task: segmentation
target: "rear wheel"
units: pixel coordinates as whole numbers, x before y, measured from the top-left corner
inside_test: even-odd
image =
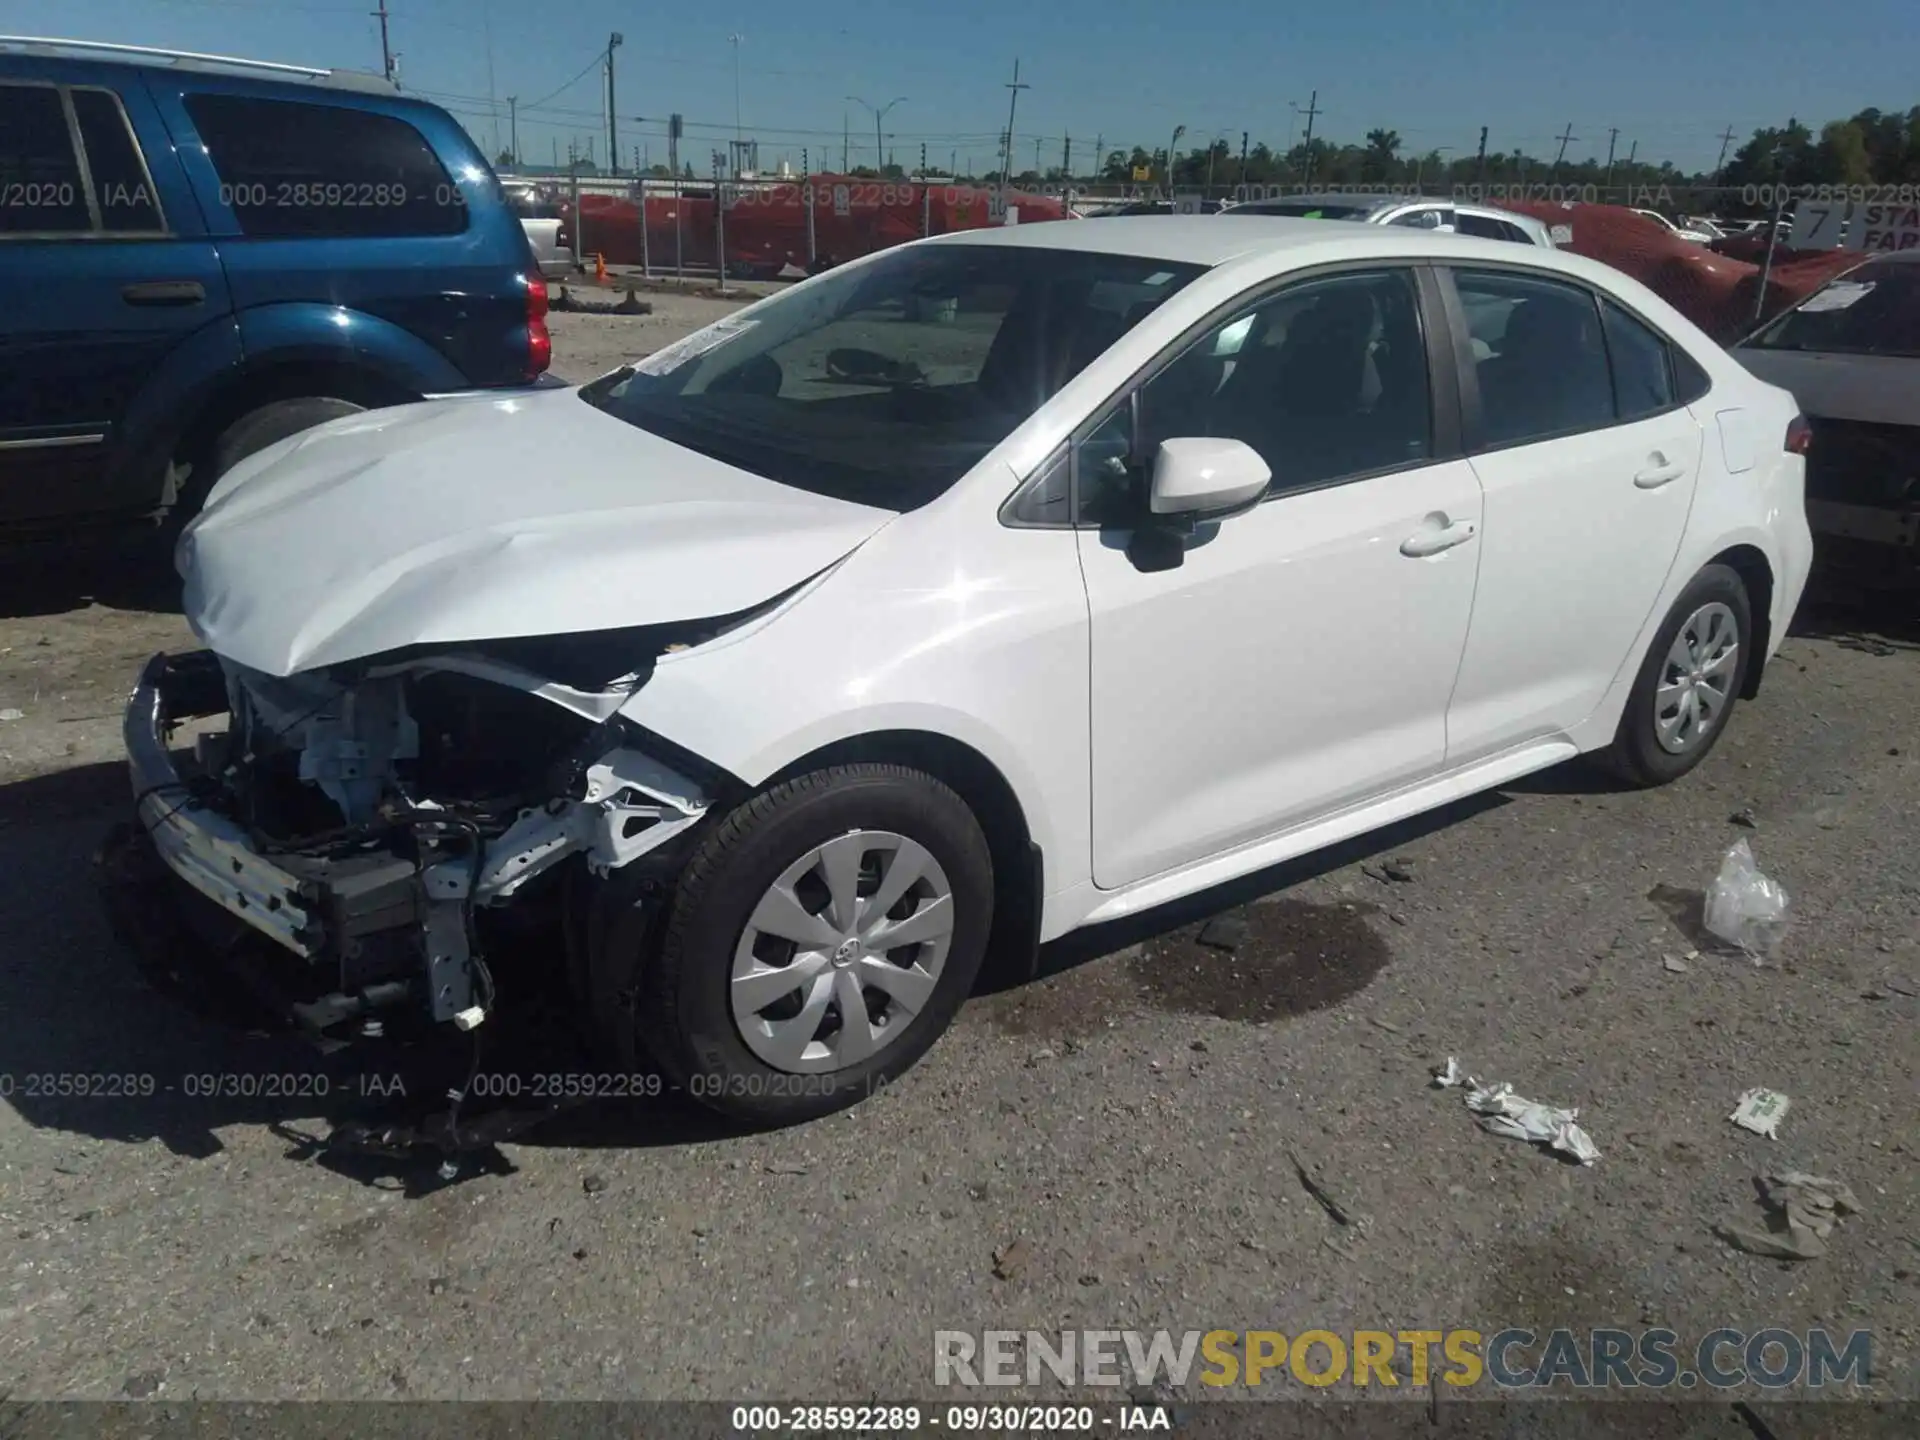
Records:
[[[896,765],[836,766],[784,782],[747,801],[714,828],[689,859],[655,924],[612,924],[599,929],[590,961],[596,1032],[614,1045],[618,1063],[632,1066],[645,1051],[696,1100],[730,1115],[761,1123],[790,1123],[843,1109],[911,1067],[937,1040],[971,990],[985,953],[995,899],[986,837],[965,801],[932,777]]]
[[[1647,788],[1676,780],[1698,765],[1719,740],[1742,689],[1749,666],[1758,660],[1751,653],[1752,622],[1748,592],[1738,573],[1718,564],[1705,567],[1680,595],[1657,633],[1637,676],[1612,746],[1597,758],[1629,784]]]

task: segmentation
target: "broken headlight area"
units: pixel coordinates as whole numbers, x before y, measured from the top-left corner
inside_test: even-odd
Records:
[[[224,912],[297,956],[298,993],[286,1001],[292,1016],[317,1031],[396,1006],[471,1029],[492,1007],[492,982],[479,952],[490,918],[533,892],[537,880],[569,860],[602,875],[671,843],[705,814],[714,782],[684,757],[661,759],[616,711],[645,677],[630,674],[608,688],[574,688],[498,658],[472,654],[390,657],[288,677],[267,676],[203,652],[151,661],[128,709],[126,732],[141,824],[165,865]]]

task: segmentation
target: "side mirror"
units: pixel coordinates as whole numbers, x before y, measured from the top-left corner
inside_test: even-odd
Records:
[[[1273,478],[1268,464],[1245,442],[1231,438],[1179,437],[1160,442],[1150,483],[1150,511],[1155,516],[1213,517],[1256,503]]]

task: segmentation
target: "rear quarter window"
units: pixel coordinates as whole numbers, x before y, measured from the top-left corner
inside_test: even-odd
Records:
[[[377,238],[460,234],[468,227],[467,192],[456,184],[422,134],[403,118],[343,106],[204,93],[187,96],[185,105],[218,175],[221,201],[231,209],[246,236],[266,238]]]

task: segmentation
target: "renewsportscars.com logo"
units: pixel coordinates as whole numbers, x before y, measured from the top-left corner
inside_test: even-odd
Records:
[[[1270,1330],[1184,1332],[1119,1330],[934,1332],[934,1383],[943,1387],[1033,1387],[1050,1380],[1065,1385],[1118,1387],[1159,1382],[1184,1387],[1198,1368],[1198,1383],[1214,1387],[1295,1384],[1321,1389],[1336,1386],[1424,1389],[1435,1380],[1459,1390],[1487,1384],[1505,1391],[1554,1388],[1615,1391],[1809,1387],[1871,1383],[1872,1332],[1854,1330],[1841,1339],[1825,1329],[1712,1330],[1688,1345],[1670,1328],[1531,1331],[1517,1326],[1486,1334],[1476,1330],[1308,1330],[1293,1336]]]

